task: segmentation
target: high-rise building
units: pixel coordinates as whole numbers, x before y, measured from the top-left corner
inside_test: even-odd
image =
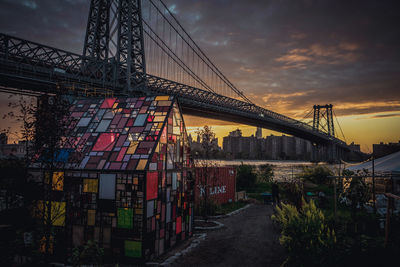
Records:
[[[311,160],[311,152],[312,146],[310,142],[296,137],[286,136],[277,136],[271,135],[265,138],[259,138],[260,131],[257,128],[256,136],[244,137],[239,129],[229,133],[229,135],[223,138],[223,150],[229,158],[234,159],[244,158],[253,159],[262,159],[285,160]]]
[[[390,154],[400,151],[400,141],[397,143],[390,143],[384,144],[386,143],[381,142],[378,144],[373,144],[373,153],[376,158],[382,157],[387,155]]]
[[[3,145],[8,143],[8,137],[6,133],[0,133],[0,144],[1,144]]]
[[[262,128],[261,127],[257,127],[256,134],[256,138],[258,139],[262,139]]]

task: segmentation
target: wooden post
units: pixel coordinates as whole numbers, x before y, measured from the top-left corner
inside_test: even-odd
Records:
[[[387,247],[388,242],[389,238],[389,234],[390,220],[390,210],[392,197],[388,197],[387,200],[387,209],[386,214],[385,231],[385,241],[384,246]]]
[[[372,187],[373,193],[373,202],[374,214],[376,214],[376,201],[375,184],[375,176],[374,159],[374,155],[372,155],[372,185],[373,189]]]
[[[337,207],[337,197],[336,194],[337,194],[336,190],[337,192],[336,187],[336,176],[334,179],[334,215],[335,221],[336,223]],[[340,180],[340,175],[339,178]]]

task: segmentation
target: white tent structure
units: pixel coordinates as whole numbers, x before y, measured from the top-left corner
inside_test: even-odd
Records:
[[[374,160],[374,165],[375,173],[384,173],[391,174],[396,176],[399,175],[400,177],[400,152],[396,152],[396,153],[391,154],[381,158]],[[348,167],[347,169],[353,171],[361,170],[359,171],[361,171],[365,169],[370,173],[372,172],[372,160],[366,162]]]

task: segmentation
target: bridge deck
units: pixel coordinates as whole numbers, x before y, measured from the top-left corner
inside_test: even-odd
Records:
[[[124,85],[112,78],[113,66],[110,62],[97,62],[77,54],[6,35],[0,33],[0,86],[42,92],[54,92],[57,87],[65,83],[77,83],[100,88],[106,88],[114,91],[116,95],[124,93]],[[283,115],[243,101],[189,86],[151,75],[146,75],[146,84],[136,93],[147,93],[148,88],[151,92],[159,94],[177,95],[185,113],[206,117],[216,118],[271,129],[306,139],[319,144],[334,143],[340,147],[348,148],[344,142],[323,132],[313,130],[311,126]]]

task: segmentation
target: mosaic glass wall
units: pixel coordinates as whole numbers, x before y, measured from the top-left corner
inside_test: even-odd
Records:
[[[62,218],[71,247],[82,245],[89,240],[96,240],[114,257],[148,259],[161,254],[177,242],[190,236],[192,232],[193,211],[192,184],[188,183],[189,149],[184,123],[177,103],[170,96],[156,96],[157,97],[93,99],[76,100],[71,110],[72,114],[69,139],[75,142],[67,149],[74,149],[71,158],[79,158],[78,162],[70,160],[67,170],[54,172],[53,178],[63,182],[54,184],[52,190],[60,196],[53,199],[63,207],[65,214]]]

